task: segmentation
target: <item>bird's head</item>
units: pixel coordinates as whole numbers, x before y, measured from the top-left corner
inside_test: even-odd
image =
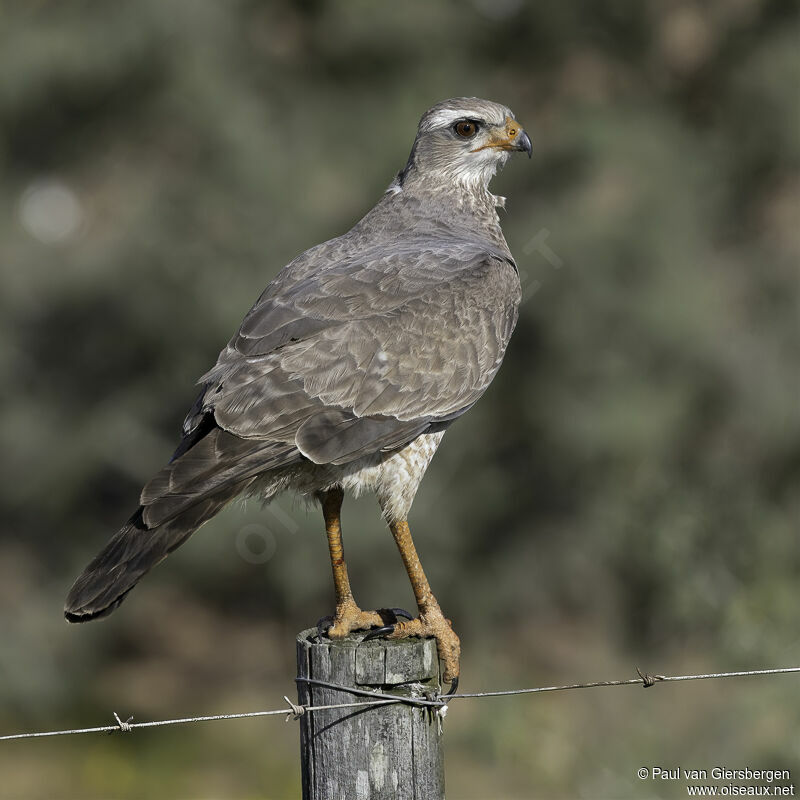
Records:
[[[527,152],[530,158],[532,149],[531,140],[509,108],[494,102],[477,98],[454,98],[436,104],[422,116],[412,151],[402,177],[409,177],[413,174],[419,179],[450,184],[457,182],[475,189],[485,189],[493,175],[505,164],[511,151]]]

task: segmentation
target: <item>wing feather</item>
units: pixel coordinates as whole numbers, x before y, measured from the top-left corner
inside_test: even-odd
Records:
[[[455,418],[471,406],[486,389],[500,365],[517,317],[520,288],[515,266],[507,255],[481,244],[455,239],[402,244],[396,253],[391,247],[373,248],[356,258],[344,258],[293,282],[283,273],[262,295],[211,371],[204,376],[206,392],[186,422],[186,434],[209,411],[222,429],[245,440],[263,440],[282,445],[318,463],[344,463],[365,454],[405,444],[432,425]]]

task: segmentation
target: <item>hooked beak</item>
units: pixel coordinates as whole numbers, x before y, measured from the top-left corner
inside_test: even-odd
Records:
[[[515,143],[515,149],[522,152],[526,152],[530,159],[532,156],[532,143],[530,138],[524,130],[520,130]]]
[[[474,149],[472,153],[489,147],[509,151],[515,151],[526,152],[530,158],[532,155],[532,143],[529,136],[523,129],[520,124],[510,117],[508,117],[505,122],[504,128],[500,129],[488,142],[480,147]]]

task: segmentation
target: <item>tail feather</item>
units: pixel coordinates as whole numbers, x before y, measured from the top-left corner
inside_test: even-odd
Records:
[[[186,512],[204,497],[224,492],[259,473],[286,465],[301,458],[295,448],[282,442],[243,439],[218,428],[212,431],[185,453],[165,467],[144,486],[140,497],[144,522],[150,528],[162,525],[176,515]]]
[[[111,539],[107,545],[91,562],[75,582],[69,592],[64,609],[65,618],[71,622],[82,622],[104,616],[112,612],[141,578],[154,566],[185,541],[193,532],[210,519],[242,489],[241,484],[233,489],[204,498],[189,508],[161,525],[149,528],[143,519],[143,507],[139,508],[129,520]]]
[[[214,426],[212,421],[208,421],[195,431],[187,434],[170,463],[145,486],[141,494],[140,507],[79,576],[69,592],[64,609],[66,619],[71,622],[83,622],[108,614],[120,604],[126,595],[147,572],[181,544],[231,500],[246,489],[259,473],[297,460],[300,456],[292,446],[281,442],[244,439]]]

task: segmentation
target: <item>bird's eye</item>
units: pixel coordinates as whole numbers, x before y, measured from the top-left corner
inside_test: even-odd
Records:
[[[478,127],[477,123],[467,120],[463,120],[458,122],[454,125],[454,129],[457,135],[463,138],[472,138],[477,133]]]

